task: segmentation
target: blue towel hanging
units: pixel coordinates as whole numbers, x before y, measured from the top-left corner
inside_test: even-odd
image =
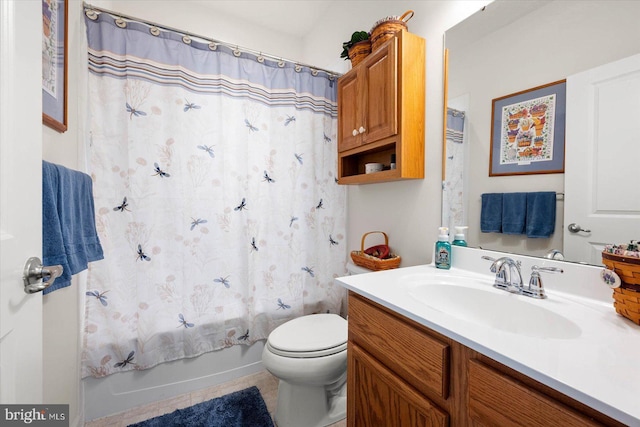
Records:
[[[43,209],[42,216],[43,242],[43,265],[61,265],[64,270],[62,276],[58,277],[52,285],[44,290],[43,294],[71,285],[71,276],[87,269],[89,262],[103,259],[103,251],[96,231],[92,181],[87,174],[43,161],[42,179],[43,183],[42,194]]]
[[[530,238],[548,238],[553,234],[555,230],[557,197],[555,192],[532,192],[527,194],[526,234]]]
[[[503,193],[486,193],[481,195],[482,204],[481,213],[481,231],[485,233],[491,233],[489,232],[500,233],[502,230]]]
[[[505,234],[525,234],[526,212],[527,205],[526,202],[527,198],[526,197],[527,193],[519,192],[514,193],[505,193],[503,197],[502,224],[502,232]]]

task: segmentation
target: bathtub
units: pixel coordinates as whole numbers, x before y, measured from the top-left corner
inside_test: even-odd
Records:
[[[116,373],[103,378],[88,377],[82,380],[83,385],[85,421],[87,421],[115,414],[142,405],[174,397],[183,394],[224,383],[248,375],[262,371],[263,367],[261,357],[265,341],[257,342],[250,346],[238,345],[204,354],[194,358],[182,359],[161,364],[147,370]]]

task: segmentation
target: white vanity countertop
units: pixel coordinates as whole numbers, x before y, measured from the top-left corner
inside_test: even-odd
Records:
[[[337,282],[346,288],[459,342],[630,426],[640,426],[640,326],[615,313],[610,289],[598,280],[600,268],[528,257],[512,256],[523,263],[522,271],[523,281],[527,284],[532,263],[542,266],[559,266],[564,269],[564,274],[542,274],[548,298],[539,300],[491,288],[494,276],[488,269],[490,262],[480,260],[480,256],[485,254],[497,258],[506,254],[467,248],[455,248],[452,257],[454,264],[452,270],[440,270],[431,264],[336,278]],[[552,338],[534,333],[516,333],[470,320],[460,316],[460,307],[436,310],[410,293],[412,278],[441,278],[446,280],[448,276],[485,282],[490,292],[503,292],[506,296],[505,302],[521,299],[561,316],[578,326],[578,332],[569,333],[567,337]],[[537,322],[545,319],[537,319],[524,326],[534,331]],[[510,322],[527,322],[516,313]],[[504,310],[499,305],[486,310]],[[455,263],[456,257],[464,262]],[[456,305],[454,297],[450,304]],[[521,331],[523,326],[515,323]],[[458,311],[458,315],[449,314]]]

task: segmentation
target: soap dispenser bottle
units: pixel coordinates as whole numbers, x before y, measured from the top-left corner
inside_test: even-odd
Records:
[[[451,265],[451,246],[449,242],[449,236],[447,227],[439,227],[439,236],[435,246],[435,267],[442,269],[450,269]]]
[[[466,226],[457,226],[453,228],[455,228],[455,232],[454,239],[451,245],[462,246],[466,247],[467,243],[465,239],[465,230],[469,228]]]

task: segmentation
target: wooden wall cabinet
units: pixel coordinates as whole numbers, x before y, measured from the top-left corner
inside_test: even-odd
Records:
[[[347,427],[407,426],[545,426],[549,425],[568,426],[621,426],[624,425],[571,398],[457,342],[350,291],[349,296],[349,329],[347,383]]]
[[[357,184],[407,179],[424,178],[425,96],[425,40],[414,34],[404,31],[397,34],[338,80],[338,183],[343,184]],[[365,175],[365,163],[380,163],[389,166],[392,153],[396,155],[396,169]]]

